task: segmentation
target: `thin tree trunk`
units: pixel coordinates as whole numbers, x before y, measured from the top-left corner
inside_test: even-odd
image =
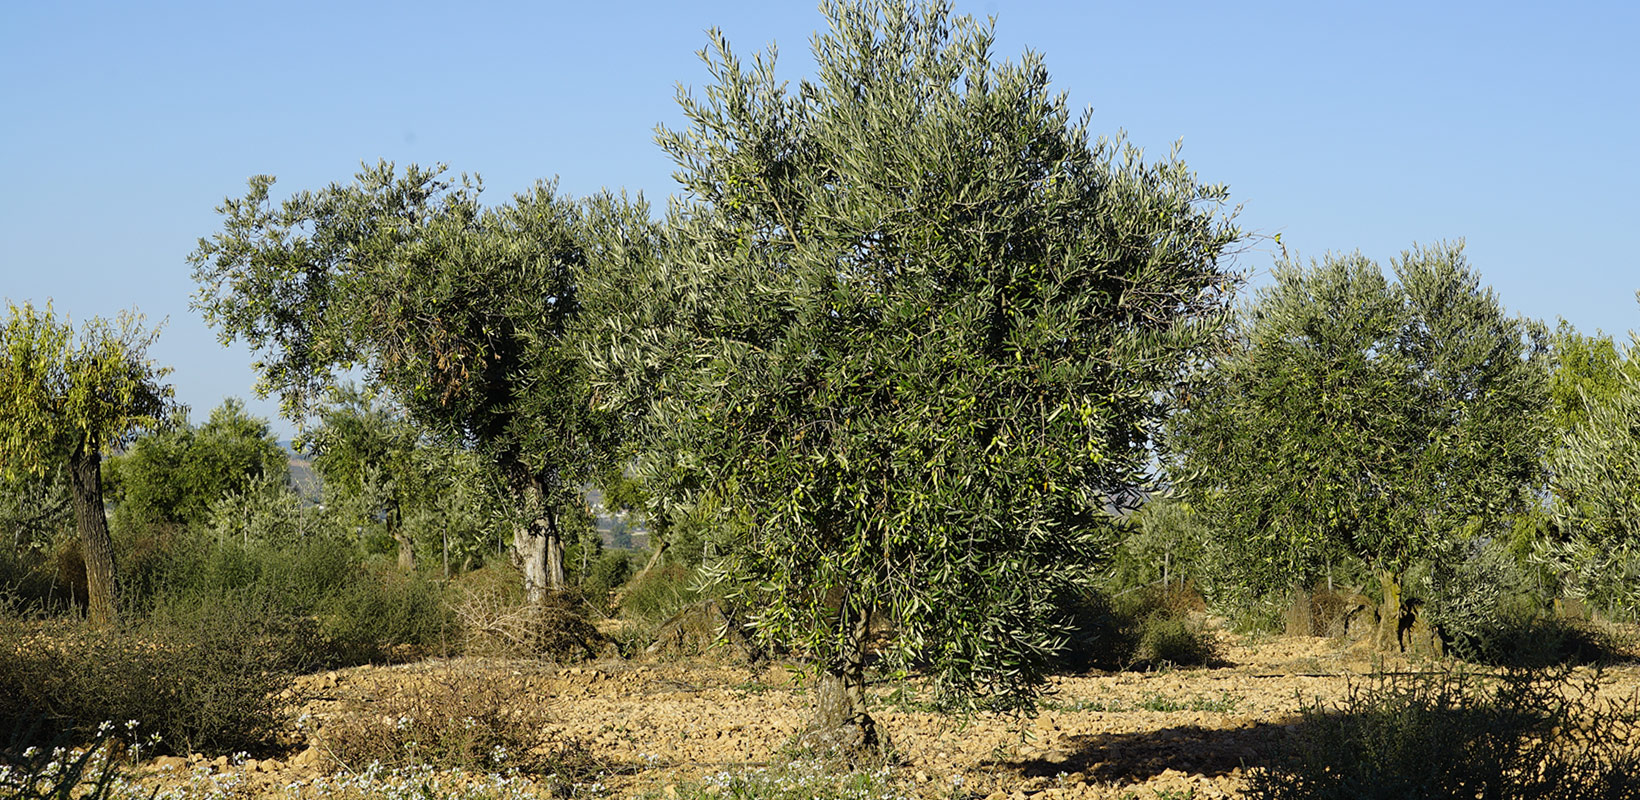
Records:
[[[397,503],[393,502],[387,510],[387,515],[386,519],[391,537],[395,540],[398,546],[397,565],[400,570],[412,573],[416,567],[414,548],[413,542],[403,527],[401,514]]]
[[[1404,608],[1400,575],[1386,571],[1380,571],[1378,575],[1383,596],[1378,628],[1374,642],[1376,649],[1386,652],[1400,652],[1402,648],[1401,643],[1401,633]]]
[[[869,613],[862,611],[854,622],[848,638],[848,650],[845,656],[842,678],[846,695],[852,712],[845,724],[859,729],[863,735],[862,743],[868,746],[876,743],[875,723],[866,710],[865,694],[866,686],[865,665],[867,640],[869,636]]]
[[[74,511],[77,529],[81,537],[86,573],[88,597],[88,620],[93,627],[106,627],[116,623],[115,590],[116,574],[113,547],[107,524],[100,481],[100,450],[93,446],[80,446],[71,457],[70,464]]]
[[[659,565],[667,546],[666,540],[656,540],[653,533],[649,535],[653,550],[645,565],[622,587],[616,590],[612,599],[611,605],[617,607],[621,605],[625,595],[626,587],[639,585],[650,572]]]
[[[591,534],[583,538],[582,545],[580,549],[581,561],[580,580],[585,582],[589,573],[589,563],[590,553],[592,549],[592,536],[598,534],[595,528]]]
[[[668,546],[668,541],[663,539],[657,541],[655,536],[651,533],[650,538],[654,548],[652,553],[644,566],[630,582],[634,584],[638,583],[654,569],[661,561],[662,557]]]

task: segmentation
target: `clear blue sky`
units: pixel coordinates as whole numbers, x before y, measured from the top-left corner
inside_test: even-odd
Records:
[[[218,226],[214,207],[259,172],[277,175],[284,192],[350,179],[361,161],[439,162],[482,175],[493,202],[555,174],[569,195],[625,186],[658,200],[673,192],[671,166],[651,140],[656,123],[679,123],[674,86],[700,85],[707,76],[694,54],[718,25],[742,54],[778,42],[783,73],[793,78],[810,73],[809,34],[825,22],[809,2],[502,3],[7,2],[0,10],[0,296],[54,304],[77,320],[133,308],[168,324],[152,355],[176,369],[171,379],[198,419],[227,396],[241,396],[288,434],[273,402],[254,400],[248,351],[223,348],[187,304],[194,288],[185,256]],[[958,3],[958,12],[997,17],[999,58],[1037,49],[1075,108],[1091,107],[1096,131],[1120,130],[1158,156],[1182,138],[1184,158],[1206,181],[1228,183],[1247,229],[1274,234],[1303,256],[1356,249],[1385,262],[1413,243],[1464,237],[1471,261],[1511,308],[1528,316],[1622,334],[1640,325],[1640,45],[1640,3],[1073,3],[998,1]],[[1258,285],[1273,255],[1263,246],[1240,257]]]

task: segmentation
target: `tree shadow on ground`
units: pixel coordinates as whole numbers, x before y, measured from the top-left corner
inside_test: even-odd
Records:
[[[1001,763],[1002,767],[1018,771],[1024,777],[1044,777],[1081,773],[1087,782],[1106,783],[1143,782],[1170,770],[1212,777],[1224,776],[1236,770],[1270,765],[1302,735],[1303,721],[1296,716],[1288,720],[1222,729],[1185,725],[1147,731],[1069,736],[1054,756]]]
[[[1533,797],[1640,798],[1640,699],[1617,703],[1599,696],[1597,681],[1576,685],[1518,679],[1485,691],[1463,677],[1437,676],[1419,683],[1377,688],[1352,699],[1347,709],[1309,710],[1278,721],[1223,728],[1182,725],[1147,731],[1069,736],[1053,756],[999,764],[1026,778],[1068,776],[1085,783],[1140,784],[1170,771],[1209,778],[1256,772],[1255,781],[1279,797],[1303,787],[1303,796],[1367,798],[1476,796]],[[1572,795],[1559,791],[1573,775],[1580,785]]]

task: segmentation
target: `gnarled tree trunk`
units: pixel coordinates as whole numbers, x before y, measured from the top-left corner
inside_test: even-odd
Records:
[[[884,743],[881,732],[866,709],[866,688],[865,665],[870,613],[861,611],[851,620],[846,606],[840,613],[842,624],[848,632],[844,651],[839,663],[829,668],[821,678],[815,697],[815,717],[813,728],[801,738],[804,744],[831,754],[847,757],[869,754],[881,750]]]
[[[513,556],[523,574],[526,601],[532,605],[541,605],[545,603],[549,592],[547,572],[547,539],[537,528],[537,522],[533,520],[514,525]]]
[[[77,530],[81,537],[86,573],[88,600],[88,620],[93,627],[106,627],[117,622],[115,599],[116,572],[113,548],[105,514],[100,479],[100,449],[82,445],[69,457],[74,511]]]
[[[525,492],[526,520],[514,526],[514,556],[523,573],[526,601],[533,605],[545,604],[550,593],[562,591],[566,585],[563,564],[563,547],[554,512],[548,503],[541,481],[537,478],[531,478]]]
[[[397,566],[402,571],[410,572],[415,570],[416,566],[413,543],[403,531],[397,531],[392,535],[397,544]]]
[[[557,521],[556,509],[546,505],[544,512],[546,541],[545,545],[546,577],[548,587],[551,591],[558,592],[564,591],[567,583],[564,562],[564,545]]]

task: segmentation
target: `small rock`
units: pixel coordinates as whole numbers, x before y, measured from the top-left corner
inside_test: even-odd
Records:
[[[319,766],[322,760],[323,755],[317,747],[309,747],[293,757],[289,763],[293,766],[308,768],[315,768]]]
[[[153,767],[158,770],[183,770],[187,768],[188,764],[188,759],[178,756],[162,756],[154,760]]]

